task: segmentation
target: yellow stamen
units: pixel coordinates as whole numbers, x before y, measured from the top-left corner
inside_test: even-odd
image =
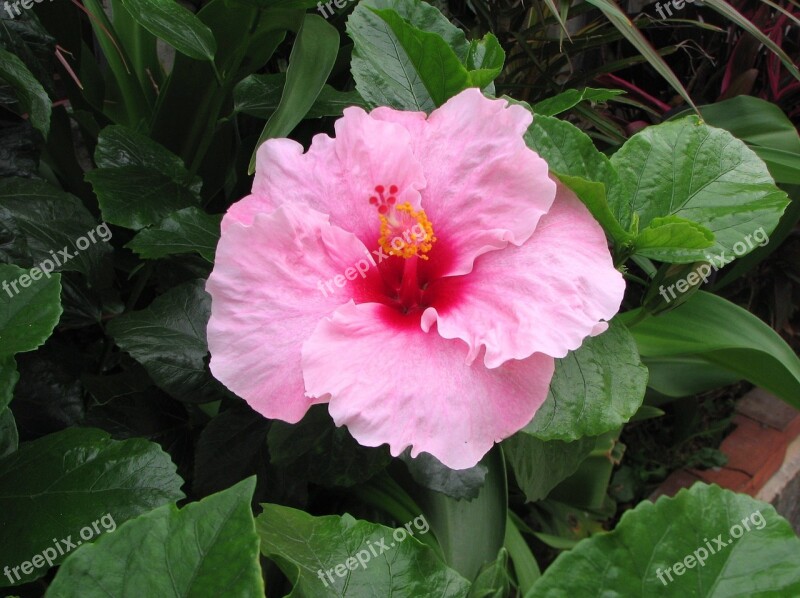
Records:
[[[433,227],[423,210],[415,211],[409,202],[394,206],[388,215],[378,214],[381,222],[379,244],[388,254],[407,259],[415,255],[427,261],[428,257],[424,254],[431,250],[433,244],[437,239],[434,235]]]

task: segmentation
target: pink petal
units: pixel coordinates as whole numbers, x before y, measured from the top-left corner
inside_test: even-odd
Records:
[[[294,423],[300,420],[311,404],[318,402],[305,396],[301,368],[301,349],[303,341],[309,337],[320,319],[351,298],[354,285],[366,283],[360,276],[345,289],[331,284],[335,292],[328,292],[324,282],[354,266],[360,260],[367,264],[366,249],[355,236],[329,224],[327,217],[304,206],[286,205],[270,214],[257,214],[248,226],[236,221],[229,222],[217,248],[216,263],[206,287],[212,298],[212,311],[208,329],[208,344],[212,356],[210,364],[213,375],[264,416]]]
[[[606,328],[602,320],[609,320],[618,311],[625,289],[623,277],[614,267],[603,230],[586,208],[567,187],[559,184],[557,196],[552,208],[541,220],[534,234],[524,245],[486,254],[477,260],[473,272],[466,276],[442,279],[431,284],[431,307],[423,314],[422,325],[426,330],[436,321],[440,335],[446,338],[464,340],[469,346],[469,361],[475,359],[485,345],[485,365],[492,369],[511,359],[523,359],[535,353],[541,353],[558,358],[579,347],[587,336],[598,334]]]
[[[257,151],[256,175],[251,195],[233,205],[226,216],[226,220],[249,224],[257,213],[268,212],[283,204],[302,203],[329,215],[331,223],[354,233],[371,249],[377,248],[380,225],[376,206],[370,204],[370,196],[376,196],[375,187],[382,186],[388,190],[393,185],[397,186],[396,203],[408,202],[417,210],[420,206],[420,189],[426,185],[422,166],[412,153],[411,136],[404,126],[373,119],[359,107],[345,108],[344,116],[335,123],[335,140],[324,134],[315,135],[308,151],[304,154],[302,145],[287,139],[267,140]],[[224,221],[223,230],[228,226]]]
[[[538,354],[523,361],[510,361],[495,369],[487,369],[481,363],[466,364],[464,343],[444,339],[434,331],[426,333],[419,328],[419,318],[407,317],[384,305],[372,303],[349,303],[336,310],[332,317],[323,319],[303,347],[303,371],[308,395],[322,401],[330,396],[329,410],[337,425],[345,425],[358,442],[368,447],[388,443],[392,454],[396,456],[412,445],[412,457],[423,451],[433,455],[450,468],[461,469],[474,466],[493,445],[527,425],[546,397],[554,369],[554,359]]]
[[[455,257],[445,275],[465,274],[471,270],[475,258],[488,251],[504,247],[509,243],[520,245],[530,237],[539,219],[550,207],[555,196],[555,184],[549,179],[547,163],[525,145],[523,135],[532,121],[531,112],[520,106],[510,105],[504,100],[487,99],[476,87],[459,93],[432,113],[422,127],[419,113],[405,113],[386,108],[375,109],[371,114],[374,118],[403,124],[412,134],[415,154],[424,166],[427,185],[423,191],[423,206],[442,244],[447,243]]]

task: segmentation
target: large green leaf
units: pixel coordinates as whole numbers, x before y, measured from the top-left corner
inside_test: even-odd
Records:
[[[712,126],[725,129],[746,143],[767,165],[771,174],[778,183],[800,184],[800,136],[794,125],[778,106],[770,102],[751,96],[742,95],[700,108],[704,121]]]
[[[359,4],[348,19],[347,31],[354,43],[351,68],[359,93],[371,105],[388,105],[399,109],[430,111],[467,87],[487,87],[500,72],[505,56],[495,37],[489,33],[483,40],[467,43],[463,33],[448,22],[437,9],[419,0],[367,0]]]
[[[213,263],[216,246],[219,240],[221,216],[208,214],[196,207],[189,207],[171,214],[157,224],[140,231],[126,246],[145,259],[155,259],[171,255],[197,252],[208,261]]]
[[[648,318],[632,325],[631,330],[642,356],[650,358],[678,356],[697,356],[723,367],[745,379],[770,391],[796,407],[800,407],[800,359],[778,334],[757,317],[723,298],[700,290],[681,306],[663,315]],[[640,310],[634,310],[623,315],[626,320],[635,318]]]
[[[631,240],[632,236],[624,230],[611,210],[609,204],[609,196],[620,188],[618,175],[607,157],[597,150],[591,139],[571,123],[552,117],[541,114],[535,114],[532,124],[524,135],[527,146],[535,151],[547,162],[550,169],[563,183],[572,189],[602,226],[607,234],[619,245]]]
[[[266,119],[270,118],[280,104],[280,100],[286,83],[286,73],[276,73],[274,74],[252,75],[244,79],[233,90],[235,111]],[[308,119],[329,116],[341,116],[345,107],[356,105],[366,107],[365,103],[357,91],[341,92],[326,84],[323,87],[314,103],[304,117]]]
[[[598,336],[587,338],[579,349],[556,361],[556,368],[547,399],[523,431],[541,440],[557,440],[572,441],[587,436],[597,436],[614,429],[628,421],[637,412],[644,396],[647,379],[647,369],[641,363],[634,339],[624,325],[614,321],[606,332]]]
[[[113,169],[97,169],[89,172],[84,176],[92,185],[98,200],[103,217],[107,222],[132,229],[137,230],[156,223],[173,212],[185,208],[199,205],[200,201],[199,196],[188,188],[153,169],[137,166],[127,166]]]
[[[688,117],[680,120],[646,128],[627,141],[611,159],[621,179],[621,192],[609,197],[612,210],[623,227],[630,228],[638,220],[640,232],[655,222],[658,217],[676,216],[697,223],[715,235],[714,246],[700,249],[691,247],[664,249],[663,244],[651,257],[676,263],[687,263],[708,259],[707,256],[742,257],[756,246],[746,238],[761,229],[769,235],[776,226],[788,202],[785,193],[776,187],[764,163],[741,141],[733,137],[729,132],[702,124],[697,117]],[[650,236],[636,239],[637,254],[651,256],[644,240]]]
[[[0,411],[6,408],[12,400],[14,388],[19,378],[19,374],[16,368],[16,363],[13,355],[0,356]]]
[[[274,560],[294,586],[289,596],[297,598],[384,596],[412,596],[465,597],[469,587],[468,581],[441,563],[431,549],[409,534],[428,533],[427,521],[422,515],[395,530],[365,521],[358,521],[349,515],[314,517],[302,511],[278,505],[266,504],[256,523],[263,555]]]
[[[39,347],[51,334],[59,320],[62,312],[60,300],[60,275],[57,274],[45,279],[39,271],[39,280],[33,280],[31,275],[33,271],[24,270],[12,265],[0,264],[0,358],[11,356],[17,353],[31,351]]]
[[[0,460],[0,511],[3,515],[0,530],[0,562],[18,565],[51,548],[53,553],[48,565],[59,564],[64,556],[55,550],[53,538],[71,540],[77,546],[96,537],[101,533],[91,527],[102,517],[109,515],[100,531],[112,532],[111,528],[154,508],[184,498],[180,488],[183,483],[168,455],[156,444],[140,439],[113,441],[105,431],[88,428],[72,428],[22,445],[17,451]],[[24,574],[27,567],[20,569],[22,583],[45,575],[48,567],[41,564]],[[9,585],[8,577],[2,576],[0,585]],[[70,549],[66,542],[60,544],[66,554]],[[83,534],[87,526],[93,532]]]
[[[728,598],[735,596],[759,597],[800,595],[800,542],[789,523],[779,516],[772,506],[745,495],[698,483],[688,490],[681,490],[674,498],[662,497],[654,504],[647,500],[625,513],[614,531],[584,540],[573,549],[560,555],[533,587],[528,596],[539,598],[574,596],[616,596],[649,598],[661,596],[688,596]]]
[[[51,110],[51,101],[43,87],[20,59],[15,55],[0,47],[0,76],[16,90],[22,108],[29,112],[31,124],[47,138],[49,133]]]
[[[564,442],[559,440],[543,441],[522,430],[503,442],[504,453],[511,466],[518,484],[525,494],[528,501],[536,501],[545,498],[553,488],[576,471],[581,463],[595,448],[596,439],[592,437],[584,437],[571,442]]]
[[[220,398],[216,394],[218,386],[206,369],[206,358],[208,351],[206,337],[206,328],[210,313],[210,297],[204,290],[202,281],[193,281],[174,288],[160,296],[146,309],[128,313],[118,317],[109,323],[107,330],[121,348],[129,353],[146,368],[153,381],[160,387],[177,398],[188,401],[202,401]]]
[[[43,265],[51,271],[78,271],[87,277],[89,283],[103,286],[113,276],[111,260],[112,248],[108,243],[112,234],[108,226],[99,225],[79,199],[42,181],[17,178],[10,178],[0,181],[0,231],[5,230],[14,240],[0,247],[0,256],[21,265],[32,267]]]
[[[64,563],[46,594],[47,598],[99,598],[130,596],[174,598],[225,596],[257,597],[265,595],[259,559],[259,541],[250,505],[256,479],[250,478],[227,490],[190,504],[179,511],[174,505],[164,506],[140,517],[92,545],[81,548]]]
[[[122,0],[123,5],[134,19],[143,27],[157,37],[167,42],[180,52],[192,58],[200,60],[213,60],[217,47],[212,31],[197,17],[175,0]]]
[[[318,15],[306,14],[291,51],[284,90],[278,107],[271,116],[260,136],[256,148],[267,139],[287,136],[312,108],[333,68],[339,46],[339,32]],[[251,175],[255,169],[255,152],[251,159],[249,171]]]
[[[506,468],[501,447],[495,447],[482,458],[479,465],[487,469],[487,474],[483,485],[475,498],[458,500],[439,492],[430,490],[421,490],[413,492],[413,498],[426,515],[439,544],[446,563],[468,579],[474,579],[483,566],[496,558],[499,550],[503,546],[508,509],[508,492]],[[481,538],[480,544],[470,542],[475,537]]]
[[[119,125],[106,126],[100,133],[94,155],[94,159],[98,168],[106,169],[133,166],[137,166],[158,171],[174,181],[187,187],[196,193],[200,191],[202,183],[200,177],[192,176],[186,169],[182,160],[177,156],[145,135]]]
[[[322,485],[348,487],[364,482],[386,467],[392,459],[385,447],[365,447],[356,442],[344,426],[336,428],[324,404],[312,407],[299,423],[293,424],[277,421],[273,423],[268,435],[270,462],[291,472],[294,477]]]

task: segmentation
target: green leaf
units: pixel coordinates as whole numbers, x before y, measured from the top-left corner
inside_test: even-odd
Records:
[[[674,252],[686,249],[702,249],[714,245],[715,235],[703,226],[686,219],[672,215],[670,216],[653,218],[647,227],[640,231],[634,241],[635,252],[639,255],[661,261],[668,261],[674,256]]]
[[[792,596],[800,594],[800,542],[788,522],[778,515],[772,506],[718,487],[698,483],[688,490],[681,490],[674,498],[662,497],[654,504],[646,500],[623,515],[614,531],[583,540],[573,549],[560,555],[534,586],[528,595],[542,598],[570,596],[617,596],[649,598],[663,596],[702,596],[706,597],[757,596]],[[677,571],[675,563],[682,563]]]
[[[576,471],[581,463],[595,448],[596,437],[583,437],[571,442],[564,442],[559,440],[541,441],[523,430],[515,434],[503,442],[504,453],[514,472],[516,481],[525,494],[528,502],[537,501],[546,498],[550,491]]]
[[[496,560],[486,564],[477,575],[468,593],[467,598],[504,598],[510,595],[510,583],[508,567],[508,551],[502,547]]]
[[[647,366],[649,373],[648,387],[665,396],[677,398],[690,396],[731,385],[742,380],[741,376],[706,360],[698,356],[679,356],[675,357],[655,357],[651,358],[643,357],[643,362]]]
[[[186,169],[182,160],[177,156],[145,135],[119,125],[106,126],[100,133],[94,155],[94,159],[98,168],[106,169],[136,166],[157,171],[176,182],[188,188],[196,193],[200,192],[202,181],[199,177],[191,175]]]
[[[740,95],[730,99],[701,107],[702,117],[707,124],[727,130],[747,144],[767,165],[771,174],[778,183],[800,184],[800,136],[794,125],[777,105],[753,96]]]
[[[478,464],[487,469],[486,479],[476,498],[469,500],[458,500],[439,492],[429,490],[414,492],[414,498],[425,514],[440,546],[446,564],[468,579],[474,579],[484,564],[495,559],[504,542],[508,509],[508,493],[506,469],[501,447],[494,447]],[[481,538],[481,542],[477,544],[470,542],[475,537]]]
[[[10,403],[13,397],[13,391],[19,379],[19,374],[16,367],[15,359],[12,355],[0,356],[0,411],[6,408]]]
[[[243,400],[213,418],[203,429],[196,443],[195,472],[192,490],[203,495],[219,491],[251,475],[257,474],[259,479],[273,481],[267,470],[269,459],[267,448],[267,432],[271,422],[254,411]]]
[[[325,486],[350,487],[364,482],[386,467],[392,459],[385,447],[372,448],[362,446],[355,441],[345,427],[336,427],[323,404],[311,408],[301,421],[296,424],[274,421],[268,435],[268,441],[271,463],[292,472],[293,476]]]
[[[0,562],[17,565],[50,548],[54,554],[50,564],[58,564],[64,559],[54,548],[53,539],[71,538],[75,545],[94,539],[100,534],[91,526],[104,516],[110,515],[100,530],[110,532],[109,528],[166,503],[177,501],[184,496],[180,489],[182,484],[168,455],[156,444],[140,439],[113,441],[105,431],[87,428],[71,428],[22,445],[18,450],[0,461],[0,511],[4,515],[0,535],[14,540],[0,543]],[[27,574],[20,568],[21,583],[44,576],[49,567],[41,565]],[[8,577],[1,576],[0,585],[8,585]],[[93,534],[83,533],[87,525]],[[70,548],[62,543],[66,553]]]
[[[112,596],[157,596],[161,598],[176,598],[208,596],[264,596],[265,591],[259,560],[259,541],[250,505],[256,479],[250,478],[229,489],[178,510],[174,505],[168,505],[147,513],[93,544],[76,551],[62,566],[46,594],[46,598],[96,598]]]
[[[157,224],[139,232],[126,246],[145,259],[156,259],[170,255],[182,254],[196,252],[208,261],[213,263],[216,246],[219,240],[221,215],[209,215],[199,208],[191,207],[173,213]]]
[[[123,5],[134,19],[149,32],[171,45],[180,52],[192,58],[213,61],[217,49],[217,45],[212,32],[201,20],[174,0],[122,0]]]
[[[699,291],[683,305],[663,315],[646,319],[632,325],[631,329],[642,357],[697,356],[723,367],[754,384],[775,394],[796,407],[800,407],[800,360],[794,352],[776,332],[757,317],[725,299],[706,292]],[[636,317],[638,309],[624,314],[625,321]]]
[[[641,227],[645,227],[656,218],[674,215],[696,223],[715,234],[715,245],[705,249],[686,248],[663,250],[670,262],[685,263],[707,259],[708,255],[732,254],[737,243],[745,248],[735,254],[741,257],[753,249],[745,243],[747,236],[762,228],[768,233],[772,232],[788,202],[785,193],[776,187],[764,163],[743,143],[726,131],[706,126],[694,116],[646,128],[629,139],[611,159],[621,179],[621,192],[609,197],[612,210],[623,227],[630,228],[637,217]]]
[[[620,186],[618,175],[608,158],[596,149],[591,139],[574,125],[556,118],[535,113],[532,124],[524,136],[527,145],[541,156],[548,164],[552,172],[566,185],[572,189],[602,226],[608,235],[619,245],[628,241],[633,237],[623,229],[609,207],[609,195],[615,192]]]
[[[32,351],[42,345],[52,333],[62,313],[60,298],[60,274],[53,275],[49,278],[41,278],[37,281],[32,280],[30,275],[32,271],[24,270],[15,266],[0,264],[0,359],[22,352]]]
[[[31,124],[42,133],[45,139],[49,136],[51,109],[51,101],[43,87],[18,57],[0,47],[0,77],[13,87],[16,91],[22,108],[29,113]]]
[[[279,106],[269,119],[256,144],[256,149],[267,139],[287,136],[305,116],[314,104],[334,66],[339,46],[339,32],[318,15],[306,14],[291,51],[286,77],[286,82]],[[255,171],[255,151],[250,161],[249,174]]]
[[[395,530],[365,521],[358,521],[349,515],[314,517],[302,511],[278,505],[264,504],[262,513],[255,522],[261,541],[261,552],[278,565],[294,587],[289,596],[293,598],[313,597],[372,596],[377,590],[381,595],[414,596],[465,597],[470,583],[440,562],[433,551],[409,534],[409,529],[416,535],[428,532],[426,519],[422,515]]]
[[[48,268],[52,271],[76,271],[85,275],[92,286],[105,286],[113,276],[111,257],[113,250],[109,243],[112,233],[105,224],[99,225],[79,199],[42,181],[17,178],[10,178],[0,181],[0,231],[5,230],[14,240],[0,248],[0,256],[16,263],[31,267],[35,266]],[[61,250],[66,250],[69,260]],[[81,249],[77,244],[86,245]]]
[[[647,370],[641,363],[634,339],[625,326],[613,320],[608,330],[601,335],[587,338],[579,349],[556,361],[556,368],[547,399],[537,412],[533,420],[522,430],[541,440],[557,440],[572,441],[587,436],[597,436],[614,429],[628,421],[636,413],[643,399],[647,380]]]
[[[119,346],[141,363],[158,386],[180,400],[200,402],[217,398],[218,386],[206,369],[206,358],[208,351],[206,337],[206,328],[210,313],[210,296],[205,292],[203,281],[193,281],[174,288],[156,298],[148,308],[119,316],[108,324],[107,330]]]
[[[7,456],[17,450],[19,438],[14,417],[9,408],[5,408],[0,411],[0,458]]]
[[[234,111],[244,113],[260,118],[268,119],[279,106],[286,79],[285,72],[276,74],[252,75],[242,80],[234,89]],[[323,87],[314,103],[304,117],[308,119],[329,116],[341,116],[345,107],[356,106],[366,107],[366,104],[357,91],[341,92],[326,84]]]
[[[138,166],[127,166],[119,168],[97,169],[86,173],[85,177],[92,185],[98,200],[103,217],[107,222],[132,229],[137,230],[158,222],[170,214],[181,209],[199,205],[201,199],[195,192],[154,169]]]
[[[434,7],[418,0],[403,2],[395,0],[368,0],[358,5],[348,20],[347,31],[354,42],[351,69],[359,94],[371,105],[388,105],[399,109],[430,111],[467,87],[486,88],[502,69],[504,53],[495,37],[489,33],[483,40],[467,43],[464,34],[451,25]]]
[[[583,88],[582,90],[574,89],[570,89],[550,98],[548,98],[537,103],[532,107],[533,113],[549,116],[555,116],[575,106],[583,101],[598,102],[603,102],[625,93],[623,90],[602,89],[592,88]]]
[[[481,489],[484,485],[488,470],[485,464],[479,463],[473,467],[461,470],[453,470],[444,465],[435,457],[428,453],[422,452],[415,458],[410,458],[409,451],[405,451],[400,455],[414,481],[424,487],[457,499],[475,499],[479,494]]]

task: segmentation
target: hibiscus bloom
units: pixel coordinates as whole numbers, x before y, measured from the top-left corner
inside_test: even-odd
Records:
[[[308,151],[291,139],[270,139],[259,148],[252,194],[233,205],[224,217],[215,266],[206,286],[213,299],[208,335],[213,375],[265,417],[297,423],[313,404],[326,403],[337,426],[345,425],[356,440],[367,447],[387,443],[395,457],[410,446],[412,457],[426,451],[454,470],[474,466],[493,445],[528,424],[547,395],[556,359],[579,347],[586,337],[603,331],[620,306],[625,284],[613,264],[602,229],[572,192],[549,177],[547,163],[524,144],[523,136],[533,118],[525,108],[483,96],[478,89],[467,89],[430,114],[381,108],[368,112],[353,106],[335,124],[335,139],[323,134],[315,136]]]

